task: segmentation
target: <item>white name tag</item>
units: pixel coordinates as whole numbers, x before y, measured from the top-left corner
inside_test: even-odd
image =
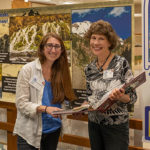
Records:
[[[108,79],[113,77],[113,73],[114,73],[112,69],[108,70],[104,70],[103,73],[103,79]]]
[[[29,82],[29,84],[36,88],[36,89],[41,90],[41,89],[43,85],[43,84],[38,81],[37,79],[38,78],[34,76]]]

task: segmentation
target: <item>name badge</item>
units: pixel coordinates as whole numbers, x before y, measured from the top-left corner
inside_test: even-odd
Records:
[[[108,79],[113,77],[113,72],[114,74],[113,70],[109,69],[111,70],[104,70],[103,73],[103,79]]]
[[[36,79],[38,78],[34,77],[29,81],[29,84],[36,88],[36,89],[41,90],[41,89],[43,85],[43,83],[41,83]]]

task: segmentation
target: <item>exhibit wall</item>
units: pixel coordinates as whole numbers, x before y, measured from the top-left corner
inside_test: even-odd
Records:
[[[40,41],[45,34],[49,32],[55,32],[61,36],[67,49],[68,61],[69,62],[72,79],[73,88],[79,100],[78,104],[83,102],[86,98],[86,86],[84,72],[84,67],[94,59],[94,56],[92,55],[88,45],[89,43],[84,38],[84,34],[88,29],[91,24],[96,21],[101,19],[109,22],[115,30],[119,37],[120,42],[117,48],[113,51],[114,53],[125,57],[129,62],[134,73],[141,71],[142,57],[135,53],[134,48],[135,43],[134,39],[134,6],[132,0],[127,0],[124,2],[104,2],[85,4],[53,6],[46,7],[18,9],[10,9],[0,10],[0,78],[0,101],[10,102],[15,103],[15,94],[17,77],[19,72],[23,65],[36,59],[37,55],[37,50]],[[71,120],[67,120],[66,125],[65,132],[72,134],[88,137],[87,126],[87,122],[83,122]],[[133,113],[133,107],[132,110],[130,109]]]
[[[112,25],[119,37],[120,41],[118,47],[114,49],[114,53],[124,56],[129,62],[134,70],[134,64],[130,62],[134,61],[133,41],[133,15],[134,9],[132,1],[127,1],[123,3],[118,3],[114,2],[110,3],[106,2],[87,4],[83,4],[59,6],[54,6],[38,8],[14,9],[0,10],[0,75],[0,100],[8,102],[15,102],[15,92],[17,77],[19,71],[23,65],[36,59],[37,55],[37,50],[40,42],[43,36],[44,35],[49,32],[55,32],[61,36],[64,42],[65,46],[67,50],[68,58],[69,63],[72,77],[72,82],[75,92],[81,101],[85,99],[85,87],[84,67],[93,60],[94,56],[92,55],[88,45],[88,41],[84,40],[84,34],[88,29],[91,23],[101,19],[107,21],[112,24]]]

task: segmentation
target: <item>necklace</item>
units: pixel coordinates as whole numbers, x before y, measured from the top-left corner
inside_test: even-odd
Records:
[[[107,57],[104,62],[100,67],[97,61],[98,68],[99,66],[99,71],[102,72],[103,72],[103,67],[107,61],[111,54],[111,50],[109,54]]]

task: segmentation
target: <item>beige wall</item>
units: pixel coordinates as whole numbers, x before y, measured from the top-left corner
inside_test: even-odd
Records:
[[[11,9],[11,6],[12,0],[0,0],[0,9]]]

